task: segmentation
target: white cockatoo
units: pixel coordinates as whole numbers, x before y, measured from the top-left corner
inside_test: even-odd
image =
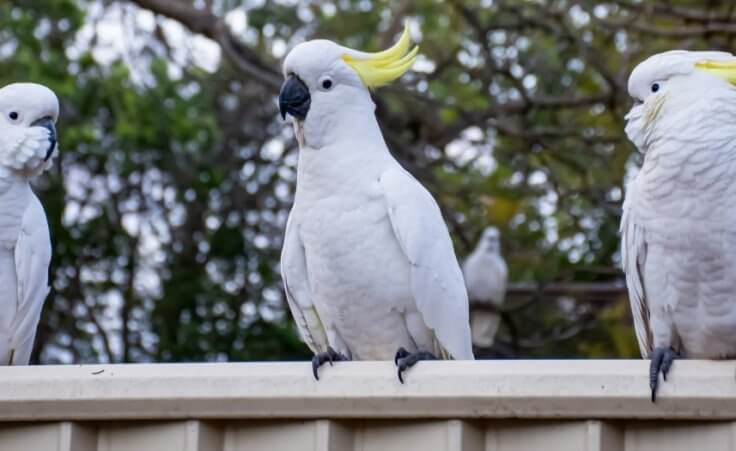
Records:
[[[636,332],[642,356],[650,359],[650,386],[654,402],[660,371],[665,379],[675,357],[722,359],[736,357],[736,87],[736,57],[728,53],[700,51],[670,51],[650,57],[636,67],[630,76],[628,89],[635,102],[627,117],[626,134],[644,156],[643,166],[627,189],[621,226],[623,268],[625,272]]]
[[[370,90],[400,77],[414,62],[418,48],[410,50],[409,32],[407,28],[396,46],[379,53],[359,52],[322,39],[298,44],[286,57],[282,68],[286,79],[279,97],[281,115],[291,115],[300,150],[294,203],[287,225],[280,264],[289,306],[303,338],[316,355],[313,360],[314,376],[322,363],[335,360],[389,360],[393,358],[400,374],[419,360],[436,358],[473,359],[469,323],[468,300],[461,272],[446,225],[437,204],[428,191],[396,162],[389,152],[376,119]]]
[[[28,365],[43,304],[49,290],[48,273],[51,256],[51,245],[48,225],[43,207],[31,189],[30,180],[51,166],[51,158],[57,147],[55,125],[59,112],[58,99],[51,90],[41,85],[19,82],[0,89],[0,288],[0,365]]]
[[[496,309],[500,308],[504,303],[508,278],[508,271],[507,266],[500,252],[500,231],[495,227],[486,227],[475,249],[464,261],[463,268],[467,290],[471,303],[484,304]],[[491,311],[477,310],[471,314],[471,331],[473,344],[479,347],[488,347],[492,346],[501,321],[500,313]]]

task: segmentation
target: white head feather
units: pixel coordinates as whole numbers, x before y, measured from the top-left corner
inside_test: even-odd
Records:
[[[628,91],[635,102],[627,117],[626,134],[641,152],[645,152],[657,143],[675,139],[683,141],[697,141],[710,138],[705,131],[723,124],[726,120],[715,117],[712,113],[720,107],[724,107],[729,113],[732,128],[733,112],[736,112],[736,91],[723,75],[704,66],[711,63],[720,64],[734,64],[736,57],[726,52],[673,50],[651,56],[636,67],[629,78]]]
[[[18,83],[8,85],[0,89],[0,168],[6,173],[13,173],[26,177],[31,177],[39,174],[51,166],[51,157],[57,149],[55,131],[51,131],[59,116],[59,102],[55,94],[47,87],[31,83]]]
[[[409,50],[410,44],[409,28],[405,26],[404,33],[395,45],[383,52],[367,53],[351,49],[327,40],[313,40],[299,44],[288,53],[283,64],[283,72],[286,79],[282,94],[289,84],[294,85],[294,78],[307,87],[309,93],[301,92],[297,95],[297,100],[309,99],[300,111],[292,111],[282,106],[282,114],[289,114],[293,117],[300,144],[308,143],[309,147],[320,148],[326,143],[335,142],[342,138],[350,138],[356,123],[366,123],[373,114],[375,107],[370,95],[370,89],[387,84],[398,78],[409,69],[416,59],[418,47]],[[279,98],[287,103],[291,100]]]
[[[482,252],[490,254],[494,254],[498,255],[500,252],[500,231],[495,227],[492,226],[485,228],[479,241],[477,245],[476,250]]]
[[[346,50],[334,42],[323,40],[314,40],[297,45],[287,56],[283,65],[285,77],[295,76],[308,87],[311,103],[306,117],[301,121],[294,120],[296,133],[300,140],[308,143],[309,147],[320,148],[327,143],[339,141],[342,133],[352,129],[351,124],[360,123],[373,114],[375,108],[368,89],[361,80],[358,74],[347,65],[342,58]]]

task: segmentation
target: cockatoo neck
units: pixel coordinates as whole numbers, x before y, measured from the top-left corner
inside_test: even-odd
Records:
[[[30,180],[31,176],[26,176],[26,175],[10,169],[0,164],[0,196],[7,192],[16,186],[26,185],[30,185]]]
[[[321,121],[310,122],[308,118],[303,125],[295,125],[297,135],[302,133],[304,138],[300,144],[297,189],[302,190],[309,190],[316,186],[333,188],[350,184],[356,184],[359,178],[377,178],[393,160],[382,135],[371,102],[369,108],[359,104],[353,104],[342,109],[339,114],[330,114],[323,116]]]
[[[375,116],[375,106],[367,89],[361,86],[360,88],[346,86],[331,95],[320,93],[313,96],[312,104],[305,120],[296,124],[297,135],[300,140],[300,148],[305,151],[318,150],[338,142],[353,141],[360,137],[383,142]]]
[[[6,191],[12,186],[17,184],[30,185],[31,181],[38,176],[43,173],[50,164],[51,159],[49,162],[45,162],[41,165],[30,169],[14,169],[0,163],[0,192]]]
[[[480,242],[476,248],[475,252],[482,255],[489,256],[494,256],[499,255],[499,251],[498,247],[492,244]]]
[[[690,96],[681,96],[671,95],[663,102],[661,110],[648,129],[645,151],[648,157],[681,159],[691,157],[695,153],[728,151],[728,147],[736,150],[736,129],[732,126],[736,120],[736,91],[729,88],[723,95],[694,98]]]

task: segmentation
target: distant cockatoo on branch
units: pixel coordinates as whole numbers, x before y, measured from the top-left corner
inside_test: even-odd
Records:
[[[37,327],[44,302],[49,290],[48,273],[51,256],[49,229],[43,207],[31,189],[30,180],[50,166],[52,156],[57,147],[55,125],[59,112],[59,103],[54,93],[44,86],[27,83],[8,85],[0,90],[0,365],[23,365],[29,362]]]
[[[651,399],[655,401],[660,371],[665,379],[675,357],[722,359],[736,357],[736,86],[736,57],[726,52],[691,51],[670,51],[650,57],[636,67],[630,76],[628,88],[635,104],[627,116],[626,134],[644,156],[643,166],[627,189],[622,221],[622,258],[638,342],[643,357],[651,359],[650,372]]]
[[[462,276],[442,214],[431,194],[396,162],[387,148],[375,116],[370,90],[396,80],[413,65],[418,48],[410,49],[409,29],[405,29],[398,43],[382,53],[362,53],[323,39],[298,44],[287,56],[282,67],[286,80],[278,97],[282,116],[291,116],[300,149],[295,200],[286,229],[281,266],[288,302],[304,341],[316,354],[313,360],[314,377],[322,363],[338,360],[395,360],[399,376],[419,360],[439,358],[473,359],[469,323],[468,300]]]
[[[490,307],[489,311],[477,309],[471,313],[471,328],[473,344],[479,347],[488,347],[492,346],[501,321],[500,313],[491,310],[498,309],[504,304],[508,277],[508,271],[507,266],[500,252],[500,234],[498,229],[494,227],[486,227],[475,249],[466,259],[463,265],[463,270],[466,285],[471,303]]]

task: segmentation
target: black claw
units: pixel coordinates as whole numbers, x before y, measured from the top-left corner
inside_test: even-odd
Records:
[[[396,366],[397,364],[397,367],[399,363],[398,363],[400,359],[406,358],[410,353],[404,348],[400,347],[396,352],[394,360]]]
[[[312,360],[312,365],[313,375],[315,379],[315,380],[319,381],[318,371],[319,365],[320,367],[318,357],[319,356],[315,355]]]
[[[659,373],[661,372],[663,376],[663,380],[667,382],[667,375],[675,358],[679,355],[671,348],[657,347],[652,353],[650,360],[650,379],[651,399],[652,403],[656,402],[656,396],[659,383]]]
[[[397,352],[395,358],[395,363],[397,366],[397,372],[400,383],[404,384],[403,372],[414,366],[418,362],[424,360],[437,360],[436,356],[430,352],[420,351],[412,353],[409,352],[402,347]]]
[[[319,353],[313,357],[312,361],[312,365],[313,373],[315,380],[319,381],[318,370],[324,362],[328,360],[329,358],[326,353]]]
[[[313,374],[316,380],[319,381],[318,370],[324,363],[329,363],[332,367],[334,361],[347,361],[350,359],[342,354],[335,351],[332,347],[328,347],[326,352],[319,353],[314,356],[312,360],[312,364]]]

